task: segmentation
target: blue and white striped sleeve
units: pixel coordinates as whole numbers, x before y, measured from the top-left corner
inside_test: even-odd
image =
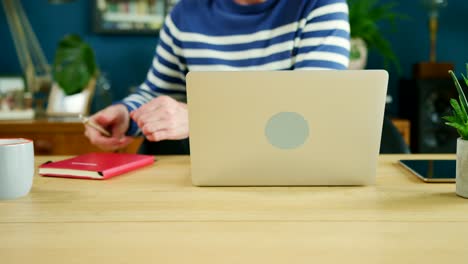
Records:
[[[314,69],[318,70],[333,69],[340,70],[348,68],[349,61],[350,41],[350,28],[348,16],[348,6],[345,0],[322,0],[318,2],[318,6],[311,11],[303,23],[305,23],[302,32],[296,45],[297,50],[296,55],[296,60],[294,65],[294,69]]]
[[[183,59],[180,55],[180,48],[176,39],[177,29],[174,25],[170,16],[167,16],[163,27],[160,32],[160,39],[156,49],[152,64],[147,74],[146,80],[141,84],[135,92],[123,99],[120,103],[124,104],[130,112],[138,108],[158,96],[163,95],[170,96],[179,101],[186,101],[185,77],[187,69]],[[135,122],[131,121],[127,135],[136,135],[140,134],[139,128]]]

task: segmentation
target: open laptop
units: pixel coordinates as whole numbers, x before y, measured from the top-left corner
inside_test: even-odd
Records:
[[[191,160],[191,175],[193,184],[200,186],[260,186],[295,185],[366,185],[374,183],[381,136],[388,79],[388,73],[383,70],[364,70],[360,71],[234,71],[212,72],[191,72],[186,76],[189,116]]]

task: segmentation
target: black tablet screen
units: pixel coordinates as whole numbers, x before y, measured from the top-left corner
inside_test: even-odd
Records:
[[[400,160],[401,163],[409,169],[420,176],[427,179],[455,179],[456,173],[456,160]]]

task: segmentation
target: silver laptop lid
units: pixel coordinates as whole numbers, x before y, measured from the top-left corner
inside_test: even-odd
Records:
[[[381,70],[367,70],[363,71],[278,71],[190,72],[187,76],[187,89],[189,113],[192,181],[195,185],[364,185],[374,183],[380,142],[388,79],[388,72]]]

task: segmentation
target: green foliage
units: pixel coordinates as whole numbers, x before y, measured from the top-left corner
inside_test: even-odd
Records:
[[[407,17],[393,10],[397,3],[398,2],[391,2],[380,4],[380,0],[347,0],[349,7],[349,19],[351,30],[351,38],[362,38],[365,42],[369,50],[375,50],[383,57],[385,68],[388,68],[392,63],[400,73],[401,69],[399,62],[392,49],[390,42],[384,38],[380,28],[381,23],[388,22],[395,29],[395,21],[399,19],[403,19]]]
[[[449,71],[450,76],[451,75],[459,96],[458,101],[454,99],[450,99],[450,103],[452,107],[452,115],[443,117],[447,122],[444,124],[454,127],[457,131],[462,139],[468,140],[468,113],[467,115],[468,105],[467,100],[462,88],[459,82],[457,77],[453,71]],[[468,79],[462,73],[462,76],[467,86],[468,86]],[[468,71],[468,63],[467,65],[467,73]]]
[[[93,49],[77,35],[67,35],[61,40],[59,42],[57,47],[52,71],[54,79],[64,91],[66,95],[72,95],[81,92],[92,78],[97,76],[98,72]]]

